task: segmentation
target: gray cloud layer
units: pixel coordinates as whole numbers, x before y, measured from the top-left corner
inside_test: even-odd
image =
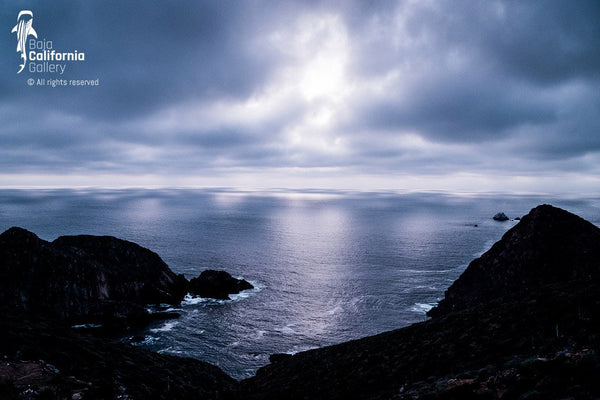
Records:
[[[1,2],[0,25],[5,27],[0,49],[4,60],[0,82],[0,168],[4,174],[27,173],[134,175],[144,173],[163,175],[222,174],[234,169],[266,173],[272,169],[298,168],[307,174],[326,167],[346,176],[361,173],[390,177],[391,187],[395,173],[444,175],[463,174],[561,177],[565,171],[583,179],[593,179],[600,171],[600,4],[596,1],[388,1],[320,1],[273,2],[269,1],[129,2],[103,1]],[[9,34],[20,9],[31,8],[38,37],[54,40],[54,48],[86,51],[86,62],[68,67],[66,78],[101,78],[98,88],[27,87],[26,78],[52,75],[16,74],[20,62],[14,34]]]

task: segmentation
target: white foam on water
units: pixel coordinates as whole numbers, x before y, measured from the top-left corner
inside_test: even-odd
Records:
[[[343,307],[338,305],[339,306],[334,307],[334,308],[327,311],[327,315],[334,315],[340,313],[344,311]]]
[[[150,329],[150,331],[154,333],[163,332],[167,332],[172,330],[178,323],[179,322],[172,321],[174,322],[169,322],[165,323],[162,327],[153,329]]]
[[[156,305],[150,304],[146,305],[146,311],[150,314],[158,314],[167,312],[180,312],[184,311],[180,308],[174,307],[175,306],[168,304],[163,303]]]
[[[160,340],[160,337],[150,336],[151,335],[146,335],[145,337],[144,335],[144,340],[131,342],[132,345],[137,346],[146,345],[150,345]]]
[[[306,351],[311,350],[317,349],[320,347],[316,346],[311,346],[307,345],[303,346],[297,345],[292,348],[292,349],[285,352],[285,354],[295,355],[295,354]]]
[[[226,304],[224,303],[228,300],[221,300],[210,298],[205,298],[197,296],[192,295],[188,293],[184,298],[185,299],[181,302],[182,306],[190,306],[204,304]]]
[[[318,323],[312,324],[310,331],[310,332],[318,334],[322,334],[322,333],[326,332],[329,326],[329,323],[324,322],[320,322]]]
[[[418,286],[411,287],[409,292],[414,291],[420,290],[424,289],[433,291],[437,291],[438,289],[436,286],[432,285],[416,285]]]
[[[262,339],[267,332],[263,330],[258,330],[252,337],[257,340]]]
[[[476,259],[480,257],[489,250],[490,250],[494,243],[496,243],[497,240],[493,239],[490,239],[486,241],[481,250],[478,251],[473,254],[474,259]]]
[[[193,296],[190,293],[186,294],[181,304],[185,306],[200,304],[202,302],[204,302],[209,299]]]
[[[231,301],[237,301],[245,299],[250,297],[258,293],[264,289],[265,287],[266,286],[258,282],[252,281],[248,281],[253,287],[253,289],[245,290],[237,294],[232,294],[230,295]],[[245,279],[242,277],[236,277],[236,279]]]
[[[251,296],[250,290],[245,290],[247,291],[243,291],[237,294],[230,294],[229,296],[231,300],[228,301],[236,302],[247,298]]]
[[[168,348],[158,350],[157,352],[163,354],[169,354],[180,355],[186,353],[182,350],[178,350],[171,346],[167,347]]]
[[[221,305],[225,304],[229,302],[236,302],[250,297],[256,294],[264,289],[265,285],[252,281],[247,281],[253,285],[253,289],[245,290],[237,294],[229,294],[230,300],[224,300],[209,298],[205,298],[193,295],[189,293],[185,296],[182,302],[182,306],[190,306],[204,304],[208,305],[211,304],[217,304]],[[243,277],[237,277],[237,279],[243,279]]]
[[[275,328],[274,330],[283,334],[285,334],[292,335],[298,333],[292,327],[295,325],[293,324],[289,324],[281,328]]]
[[[80,324],[78,325],[74,325],[70,328],[75,329],[91,329],[103,327],[99,324]]]
[[[428,303],[415,303],[414,305],[410,307],[410,311],[422,314],[425,314],[434,307],[435,307],[436,304]]]

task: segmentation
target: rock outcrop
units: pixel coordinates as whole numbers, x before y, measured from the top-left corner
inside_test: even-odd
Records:
[[[0,235],[0,309],[47,317],[83,321],[115,322],[121,320],[142,324],[149,320],[145,304],[179,304],[188,292],[198,296],[219,299],[229,299],[229,294],[235,294],[253,287],[248,281],[234,278],[225,271],[206,270],[188,283],[184,276],[175,274],[157,254],[134,243],[113,237],[84,235],[59,237],[51,243],[41,239],[33,233],[14,226]]]
[[[93,260],[99,265],[109,289],[112,298],[125,300],[143,304],[159,303],[178,304],[186,294],[187,283],[183,275],[176,275],[155,252],[140,246],[135,243],[109,236],[77,235],[79,236],[62,236],[53,241],[53,245],[64,248],[69,247],[79,255],[89,260]]]
[[[205,270],[196,278],[191,279],[189,285],[189,291],[192,295],[196,295],[201,297],[228,300],[230,299],[229,294],[237,294],[244,290],[248,290],[253,288],[253,285],[243,279],[238,279],[233,277],[225,271]]]
[[[183,276],[174,274],[157,254],[134,243],[112,237],[84,236],[67,236],[48,242],[21,228],[11,228],[0,235],[0,307],[11,312],[21,312],[25,314],[76,320],[90,318],[95,320],[132,319],[143,318],[146,313],[144,306],[149,303],[179,303],[187,291],[187,282]]]
[[[471,262],[458,280],[454,282],[446,292],[445,297],[438,306],[429,311],[428,315],[435,317],[447,314],[452,311],[464,309],[499,298],[507,294],[531,292],[544,285],[579,279],[591,281],[600,278],[600,228],[581,218],[564,210],[548,205],[542,205],[535,208],[516,225],[504,234],[501,240],[479,258]]]
[[[505,221],[509,220],[508,216],[506,216],[506,214],[502,212],[499,212],[493,216],[493,220],[498,221]]]

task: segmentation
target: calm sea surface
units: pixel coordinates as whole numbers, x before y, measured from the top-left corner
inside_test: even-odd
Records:
[[[551,198],[539,196],[477,195],[452,195],[440,193],[382,193],[295,191],[248,192],[212,189],[205,190],[0,190],[0,231],[20,225],[48,241],[62,235],[84,234],[111,235],[135,242],[158,253],[173,270],[190,278],[207,269],[223,269],[254,284],[257,288],[225,301],[190,299],[177,308],[183,314],[180,319],[156,323],[141,334],[146,338],[139,345],[161,352],[195,357],[217,365],[238,379],[253,375],[257,368],[268,363],[268,356],[273,353],[292,353],[362,337],[405,326],[424,319],[426,311],[442,297],[445,289],[458,277],[471,260],[489,248],[516,221],[496,222],[490,218],[500,210],[512,218],[523,215],[538,204],[549,203],[564,208],[600,225],[600,199]]]

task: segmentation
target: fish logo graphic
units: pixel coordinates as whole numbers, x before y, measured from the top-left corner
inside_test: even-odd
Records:
[[[29,35],[31,35],[37,39],[37,34],[35,30],[32,25],[33,19],[33,15],[32,11],[28,10],[23,10],[18,13],[17,19],[17,23],[12,30],[11,33],[17,33],[17,47],[16,51],[21,53],[21,57],[23,60],[23,64],[20,65],[21,69],[17,72],[20,74],[25,67],[27,60],[26,42]]]

